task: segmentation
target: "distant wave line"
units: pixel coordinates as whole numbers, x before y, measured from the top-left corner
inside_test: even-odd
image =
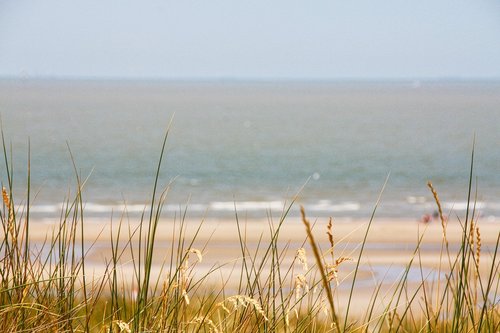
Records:
[[[163,208],[164,211],[173,212],[185,209],[189,211],[196,212],[210,211],[215,212],[223,212],[246,211],[250,212],[267,211],[282,211],[286,209],[286,201],[272,200],[274,201],[215,201],[207,203],[175,204],[166,204]],[[330,200],[319,200],[315,202],[302,203],[306,210],[313,212],[329,212],[336,213],[361,211],[362,208],[367,208],[362,203],[354,201],[346,201],[335,203]],[[128,204],[105,204],[92,202],[88,202],[84,204],[84,212],[96,214],[109,214],[113,212],[119,212],[138,213],[147,212],[150,207],[149,203],[142,204],[138,203]],[[54,204],[44,204],[32,205],[30,208],[30,213],[43,214],[52,214],[59,213],[66,208],[66,203],[58,203]],[[467,209],[467,202],[443,202],[443,208],[449,211],[463,211]],[[496,202],[476,202],[475,205],[476,210],[482,210],[486,209],[494,211],[500,211],[500,203]],[[409,202],[406,200],[399,203],[404,206],[408,205],[416,207],[420,207],[424,210],[428,210],[434,207],[433,203],[429,202]],[[24,206],[15,207],[20,211],[27,210]],[[470,203],[470,209],[474,208],[474,203]]]
[[[186,208],[192,211],[233,211],[237,210],[240,211],[285,210],[285,201],[215,201],[207,204],[168,204],[164,206],[164,210],[169,211],[175,211],[181,208]],[[102,204],[90,202],[84,204],[84,211],[90,213],[106,213],[126,211],[132,213],[140,213],[149,209],[149,204]],[[334,212],[351,211],[357,211],[361,209],[361,204],[357,202],[343,202],[335,204],[328,200],[321,200],[315,203],[309,203],[304,205],[309,211],[330,211]],[[30,213],[54,213],[61,212],[67,205],[63,203],[45,204],[34,205],[30,207]]]

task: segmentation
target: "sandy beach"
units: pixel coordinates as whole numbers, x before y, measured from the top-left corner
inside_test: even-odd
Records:
[[[366,262],[394,263],[400,260],[406,261],[406,257],[402,256],[403,252],[413,252],[421,236],[421,251],[429,255],[439,250],[443,235],[443,230],[439,221],[434,221],[426,225],[414,219],[375,218],[371,226],[367,239]],[[240,255],[238,229],[235,219],[208,219],[184,220],[186,242],[192,240],[199,226],[200,228],[193,246],[199,249],[203,248],[204,260],[215,259],[221,261],[221,253],[234,260]],[[90,253],[97,260],[99,256],[106,258],[105,244],[109,244],[111,229],[116,234],[120,223],[122,224],[121,239],[126,242],[129,237],[129,228],[132,232],[139,227],[139,222],[133,220],[129,222],[87,218],[84,227],[84,240],[91,249]],[[364,237],[369,219],[355,219],[343,218],[332,220],[335,245],[335,252],[353,256]],[[278,227],[279,219],[275,218],[272,222],[262,219],[254,219],[240,220],[240,228],[248,246],[256,244],[259,240],[264,247],[270,240],[270,229]],[[285,219],[280,229],[279,242],[282,246],[288,245],[291,250],[304,246],[309,247],[304,226],[300,218],[289,217]],[[155,243],[158,248],[164,248],[178,238],[179,219],[160,219]],[[40,242],[51,235],[58,222],[50,219],[31,220],[30,238],[32,242]],[[500,220],[479,221],[477,225],[480,229],[483,250],[495,244],[498,235]],[[312,224],[316,240],[326,251],[329,246],[326,234],[327,218],[308,217]],[[446,236],[451,248],[458,246],[462,238],[462,226],[458,220],[452,219],[447,223]],[[138,231],[132,238],[134,244],[138,239]],[[425,260],[425,265],[433,266],[432,261]],[[82,237],[78,234],[78,241]]]
[[[377,283],[382,283],[381,291],[390,294],[392,284],[398,279],[408,263],[414,259],[412,268],[409,273],[408,284],[418,287],[423,279],[431,284],[436,278],[441,256],[443,231],[441,224],[437,221],[426,224],[410,219],[398,219],[376,218],[372,224],[364,250],[357,279],[356,294],[360,295],[354,301],[360,311],[367,305]],[[199,250],[202,255],[201,263],[193,251],[190,255],[191,273],[194,279],[210,274],[204,283],[216,289],[225,285],[225,292],[236,292],[243,257],[238,234],[238,227],[234,220],[207,219],[203,221],[192,247]],[[334,258],[346,257],[352,259],[339,266],[339,283],[337,294],[340,304],[347,296],[351,286],[353,273],[368,223],[368,219],[361,220],[349,219],[333,219]],[[84,239],[88,252],[85,263],[88,274],[101,277],[112,257],[110,238],[111,230],[116,237],[120,222],[100,219],[85,219]],[[278,247],[282,255],[282,265],[289,276],[291,289],[297,274],[306,274],[299,262],[294,260],[298,248],[305,248],[310,270],[315,264],[302,221],[298,218],[287,218],[280,229]],[[167,274],[161,266],[168,267],[172,251],[176,251],[179,231],[179,221],[164,219],[159,222],[156,238],[152,280]],[[240,220],[240,230],[249,253],[256,258],[261,257],[269,245],[272,228],[276,228],[280,220],[273,220],[272,225],[266,220]],[[133,279],[133,256],[138,259],[138,221],[122,222],[119,248],[123,249],[119,266],[120,274],[125,282]],[[491,254],[499,233],[498,221],[479,221],[481,244],[481,258],[482,276],[486,276],[491,265]],[[33,243],[41,245],[47,233],[51,234],[54,224],[47,220],[31,221],[31,239]],[[458,252],[462,236],[460,223],[453,218],[447,225],[446,234],[451,254]],[[330,247],[326,233],[327,219],[311,219],[315,240],[325,254]],[[190,244],[202,220],[185,220],[185,248]],[[414,252],[421,237],[420,251]],[[447,259],[442,257],[443,268],[447,265]],[[324,261],[331,261],[331,255],[327,254]],[[129,229],[133,236],[129,238]]]

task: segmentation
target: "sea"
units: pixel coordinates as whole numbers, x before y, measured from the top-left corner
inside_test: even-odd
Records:
[[[210,217],[219,218],[278,216],[292,204],[289,215],[297,215],[302,204],[310,215],[321,217],[369,218],[380,196],[376,217],[410,218],[419,219],[424,214],[432,214],[437,208],[426,182],[431,181],[438,193],[445,213],[463,217],[468,206],[469,186],[472,178],[470,206],[486,221],[497,221],[500,216],[500,82],[460,81],[324,82],[297,81],[291,82],[199,81],[125,81],[0,79],[0,114],[8,164],[2,156],[0,163],[0,182],[8,188],[7,167],[13,174],[14,199],[19,210],[26,203],[28,171],[30,175],[30,212],[35,218],[59,217],[65,202],[73,200],[77,192],[77,174],[84,184],[83,197],[86,216],[110,218],[122,215],[137,216],[147,209],[151,199],[164,136],[168,135],[158,180],[158,192],[168,189],[162,211],[166,217],[184,214],[196,218]]]

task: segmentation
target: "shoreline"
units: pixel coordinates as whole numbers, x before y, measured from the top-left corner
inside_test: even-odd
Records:
[[[391,290],[404,272],[408,264],[413,261],[406,280],[409,290],[418,290],[424,279],[428,284],[444,278],[449,262],[441,247],[442,235],[442,225],[436,222],[424,224],[411,219],[388,219],[378,218],[372,223],[361,259],[356,282],[354,305],[359,309],[365,309],[374,290],[380,283],[381,293],[391,296]],[[209,289],[223,288],[228,293],[237,293],[243,261],[237,226],[234,220],[220,219],[206,219],[191,247],[200,251],[201,258],[193,252],[188,253],[189,271],[194,280],[204,277],[203,285]],[[336,297],[340,307],[346,303],[361,244],[365,235],[368,219],[333,219],[334,258],[350,258],[338,268],[339,285],[336,289]],[[109,220],[87,219],[84,228],[85,265],[87,274],[94,277],[105,277],[112,255],[110,239],[111,229],[116,236],[120,221],[116,221],[111,225]],[[316,269],[314,257],[301,219],[290,217],[281,225],[277,248],[280,252],[280,263],[290,283],[284,289],[293,289],[296,274],[307,274],[296,258],[298,249],[304,247],[310,268]],[[154,244],[155,252],[152,260],[151,281],[161,280],[167,276],[171,253],[175,253],[179,242],[179,221],[174,224],[172,219],[163,219],[159,222]],[[139,222],[123,223],[118,247],[121,253],[117,268],[124,287],[133,291],[139,244],[136,232],[132,238],[127,235],[139,227]],[[254,220],[240,221],[240,227],[248,255],[258,262],[264,253],[271,239],[268,220],[259,219]],[[479,222],[482,249],[480,270],[481,276],[487,276],[492,263],[492,254],[498,235],[498,223]],[[327,252],[329,245],[326,229],[328,219],[310,217],[314,236],[328,263],[333,260]],[[455,218],[448,223],[446,234],[452,259],[458,253],[462,238],[461,226]],[[55,224],[41,221],[30,221],[30,238],[34,246],[41,245]],[[193,238],[201,220],[191,219],[185,221],[185,249]],[[260,274],[265,277],[271,262],[266,262]],[[440,266],[444,267],[440,279],[438,271]],[[77,231],[77,245],[82,239]],[[418,236],[422,237],[417,252]],[[383,298],[377,306],[382,308]]]
[[[425,233],[424,241],[435,243],[440,243],[442,238],[442,227],[440,221],[435,221],[425,224],[413,218],[391,218],[375,217],[372,223],[367,241],[370,242],[389,243],[396,240],[402,243],[416,242],[419,231]],[[212,240],[230,241],[237,241],[237,224],[235,218],[187,218],[184,222],[188,230],[196,227],[201,224],[204,231],[215,231]],[[332,218],[334,235],[339,240],[360,241],[364,235],[369,219],[351,218]],[[110,226],[118,227],[120,223],[119,219],[97,218],[84,218],[85,242],[105,239],[109,239]],[[282,226],[280,239],[290,241],[297,241],[305,239],[305,230],[301,219],[297,217],[286,217]],[[30,230],[36,230],[30,234],[30,240],[43,240],[46,234],[59,223],[58,218],[44,218],[38,219],[30,218]],[[239,218],[240,226],[245,226],[249,237],[254,238],[269,228],[269,220],[261,218],[249,218],[245,219]],[[483,243],[490,243],[496,240],[500,219],[490,220],[478,219],[478,226],[487,232],[481,232]],[[450,243],[460,242],[462,232],[460,222],[456,218],[450,220],[447,225],[447,238]],[[314,225],[313,232],[324,232],[330,218],[308,216],[309,221]],[[169,226],[179,225],[179,218],[161,218],[158,225],[160,230],[167,231]],[[131,218],[130,222],[122,221],[122,226],[139,227],[139,218]],[[168,240],[172,238],[164,233],[159,233],[156,240]],[[273,218],[272,223],[277,226],[280,218]],[[203,232],[197,238],[203,239]],[[145,218],[143,223],[147,223],[149,219]],[[78,234],[76,239],[81,239]],[[393,239],[395,234],[398,239]],[[189,238],[189,233],[185,236]]]
[[[363,263],[367,265],[405,265],[411,260],[418,243],[418,238],[422,237],[419,248],[421,263],[424,267],[433,269],[438,267],[443,234],[441,225],[436,222],[425,224],[409,219],[381,219],[373,221],[367,239],[363,255]],[[241,250],[237,223],[233,220],[208,219],[203,222],[192,246],[200,250],[203,256],[203,265],[223,264],[241,259]],[[115,241],[120,222],[116,221],[111,224],[109,220],[97,219],[86,219],[84,227],[84,246],[89,251],[86,258],[86,264],[96,266],[111,258],[110,234],[115,234]],[[333,234],[335,255],[356,258],[368,224],[367,220],[333,219]],[[299,218],[287,218],[281,227],[278,240],[279,247],[288,249],[287,262],[292,261],[298,248],[305,247],[310,262],[314,261],[303,223]],[[262,219],[254,220],[240,221],[240,229],[246,245],[251,252],[264,248],[271,241],[269,222]],[[178,241],[179,231],[179,220],[163,219],[159,222],[155,240],[156,254],[154,264],[164,263],[166,255]],[[498,234],[498,224],[478,221],[484,261],[488,260],[488,250],[494,247]],[[37,220],[30,222],[30,239],[33,244],[42,244],[44,240],[49,239],[56,224]],[[131,248],[139,248],[138,233],[139,223],[135,221],[129,224],[122,222],[120,241],[120,246]],[[459,222],[453,219],[448,223],[446,233],[450,251],[458,251],[462,240],[462,230]],[[327,218],[311,219],[315,239],[324,252],[330,247],[326,233]],[[185,220],[184,240],[188,243],[194,238],[201,219]],[[131,259],[128,248],[122,259],[126,262]],[[80,231],[77,231],[76,241],[81,243]],[[274,221],[274,229],[279,221]]]

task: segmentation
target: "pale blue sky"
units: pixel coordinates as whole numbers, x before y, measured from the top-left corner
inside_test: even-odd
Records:
[[[0,76],[29,77],[140,78],[190,79],[379,79],[458,78],[500,79],[500,0],[418,0],[413,1],[359,0],[328,1],[258,0],[161,1],[105,0],[0,0]]]

